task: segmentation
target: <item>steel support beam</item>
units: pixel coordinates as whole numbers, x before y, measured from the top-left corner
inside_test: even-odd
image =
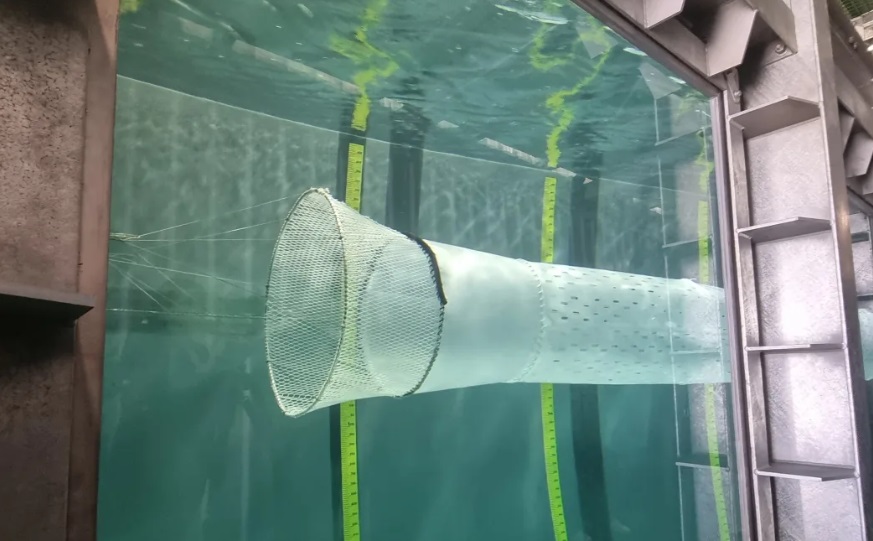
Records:
[[[629,19],[645,31],[646,35],[698,72],[706,75],[718,86],[724,86],[721,74],[740,65],[743,61],[757,21],[761,21],[779,41],[783,51],[797,49],[794,22],[790,9],[780,0],[733,0],[718,3],[678,0],[606,0],[607,4],[623,17]],[[709,20],[702,26],[710,28],[703,38],[679,20],[687,7],[700,8],[711,13]],[[595,0],[575,0],[598,15]]]

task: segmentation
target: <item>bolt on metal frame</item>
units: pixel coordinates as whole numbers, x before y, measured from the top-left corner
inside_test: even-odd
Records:
[[[573,0],[652,56],[713,97],[713,135],[716,153],[725,282],[732,349],[732,392],[743,539],[871,540],[871,439],[860,339],[855,260],[863,250],[853,246],[850,197],[863,212],[873,211],[873,132],[873,62],[840,5],[835,0],[699,0]]]

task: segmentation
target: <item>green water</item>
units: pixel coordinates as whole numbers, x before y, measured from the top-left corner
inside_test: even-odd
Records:
[[[270,390],[263,347],[264,288],[278,225],[299,193],[312,186],[337,188],[337,156],[361,87],[370,98],[361,212],[387,224],[405,211],[390,199],[389,178],[422,168],[416,233],[432,240],[535,261],[541,257],[543,187],[550,159],[566,172],[558,175],[555,262],[718,283],[717,247],[705,243],[713,231],[712,156],[708,101],[573,5],[527,2],[373,0],[281,2],[277,0],[143,0],[129,2],[120,23],[119,66],[98,537],[107,540],[341,540],[337,429],[328,409],[293,419],[282,416]],[[362,540],[554,540],[546,488],[539,386],[518,384],[469,388],[399,399],[375,399],[358,402],[358,438]],[[564,508],[571,540],[738,540],[733,471],[721,472],[722,491],[714,492],[710,452],[730,467],[731,440],[728,386],[582,385],[556,388],[559,452]],[[392,140],[415,148],[389,155]]]

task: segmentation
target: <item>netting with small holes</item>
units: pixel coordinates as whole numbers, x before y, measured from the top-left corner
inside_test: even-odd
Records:
[[[417,390],[433,361],[441,329],[442,305],[429,255],[416,241],[372,221],[334,199],[325,190],[310,190],[300,197],[284,222],[274,251],[267,293],[266,316],[266,336],[267,358],[274,391],[280,405],[287,415],[300,415],[313,409],[371,396],[402,396]]]
[[[611,384],[699,383],[725,381],[728,376],[723,343],[722,290],[686,280],[676,280],[593,269],[541,264],[534,266],[544,293],[543,323],[544,339],[536,363],[524,377],[524,381]]]
[[[727,380],[729,371],[724,360],[722,290],[685,280],[673,280],[600,270],[529,262],[408,237],[368,219],[321,190],[309,190],[298,200],[282,227],[273,258],[266,308],[267,357],[276,397],[286,414],[297,415],[342,401],[506,382],[630,384],[719,382]]]

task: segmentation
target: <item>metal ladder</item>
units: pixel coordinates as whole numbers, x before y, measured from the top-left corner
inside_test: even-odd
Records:
[[[832,77],[833,59],[826,2],[798,0],[791,3],[797,39],[797,53],[772,64],[761,63],[728,75],[729,89],[724,96],[733,222],[733,256],[736,267],[741,342],[739,384],[743,385],[736,406],[746,428],[752,521],[758,540],[793,539],[849,540],[868,539],[864,507],[870,450],[850,231],[846,220],[849,214],[837,97]]]

